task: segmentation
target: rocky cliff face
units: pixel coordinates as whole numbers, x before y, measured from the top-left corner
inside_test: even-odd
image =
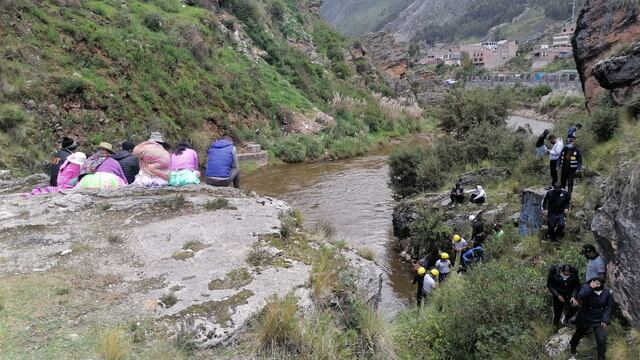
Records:
[[[574,51],[577,67],[581,77],[586,98],[589,105],[593,105],[597,101],[599,96],[608,90],[613,93],[615,101],[619,104],[624,104],[632,98],[634,92],[640,91],[640,47],[637,43],[640,39],[640,11],[636,1],[588,0],[581,11],[578,19],[576,31],[573,40]]]
[[[470,2],[469,0],[415,0],[391,22],[384,26],[383,31],[393,33],[395,37],[398,41],[407,42],[414,38],[416,34],[424,28],[425,24],[441,24],[454,19],[460,14],[460,10],[466,8]]]
[[[604,205],[598,210],[591,224],[593,230],[597,237],[603,255],[608,262],[608,275],[613,287],[615,298],[625,316],[631,321],[634,326],[640,326],[640,257],[640,207],[640,167],[633,164],[627,164],[623,171],[619,172],[618,176],[611,180],[607,187],[608,191],[605,197]]]
[[[371,59],[374,64],[383,74],[388,82],[392,85],[398,96],[410,99],[416,99],[420,105],[425,106],[437,103],[443,99],[446,88],[442,82],[438,80],[433,72],[419,65],[412,65],[407,57],[408,44],[397,41],[391,33],[383,32],[374,33],[368,34],[363,38],[362,42],[364,50]]]

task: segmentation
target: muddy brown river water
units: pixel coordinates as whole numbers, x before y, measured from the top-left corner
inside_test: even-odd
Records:
[[[320,221],[325,219],[333,225],[337,232],[337,238],[345,240],[352,248],[369,247],[376,252],[375,262],[385,271],[380,311],[389,320],[402,308],[408,305],[414,291],[411,286],[412,277],[410,265],[400,260],[392,227],[392,215],[394,204],[391,191],[388,185],[388,173],[387,156],[384,152],[358,158],[339,161],[301,164],[288,164],[266,167],[242,178],[242,187],[260,194],[272,196],[286,201],[292,206],[302,211],[305,217],[306,227],[312,227]]]

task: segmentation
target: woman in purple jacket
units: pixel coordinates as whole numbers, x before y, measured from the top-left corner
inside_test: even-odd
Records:
[[[75,188],[96,189],[106,189],[122,187],[128,184],[126,177],[118,161],[110,157],[114,152],[111,144],[102,141],[98,146],[94,154],[85,161],[80,172],[80,181]]]

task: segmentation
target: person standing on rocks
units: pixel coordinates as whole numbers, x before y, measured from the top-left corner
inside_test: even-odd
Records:
[[[550,166],[551,186],[547,187],[546,190],[551,190],[558,181],[558,161],[562,152],[564,148],[564,144],[561,138],[560,138],[552,134],[549,137],[550,143],[552,144],[552,148],[549,151]]]
[[[451,205],[454,206],[457,204],[460,205],[464,203],[465,193],[464,189],[460,183],[461,182],[456,182],[455,186],[450,193]]]
[[[581,305],[581,309],[578,315],[576,323],[576,330],[570,341],[570,351],[573,358],[577,355],[577,348],[582,338],[589,330],[593,330],[597,347],[598,360],[606,360],[607,329],[611,321],[613,302],[613,295],[610,289],[604,287],[604,278],[597,277],[589,280],[587,284],[581,289],[577,296],[577,300]]]
[[[582,173],[582,153],[580,149],[575,146],[575,137],[570,137],[559,158],[558,166],[561,170],[561,184],[562,188],[568,189],[569,193],[573,193],[574,181],[576,175]]]
[[[553,323],[554,328],[559,328],[562,315],[565,311],[565,324],[574,316],[578,309],[577,295],[580,289],[580,281],[577,269],[567,264],[561,265],[553,265],[550,270],[547,280],[547,287],[552,295],[553,308],[554,312]]]
[[[137,158],[133,156],[132,152],[135,146],[133,142],[126,140],[121,145],[122,150],[113,155],[112,157],[119,162],[121,166],[127,180],[130,185],[135,181],[135,177],[139,172],[139,162]]]
[[[235,146],[232,137],[225,135],[212,143],[207,154],[206,183],[212,186],[226,187],[232,184],[236,189],[240,189],[240,175],[238,159]]]
[[[582,254],[588,259],[586,274],[586,280],[588,281],[593,278],[600,277],[598,278],[606,279],[606,263],[599,254],[597,250],[593,244],[587,244],[583,246]]]
[[[549,237],[552,242],[557,242],[559,237],[564,236],[564,229],[566,225],[565,217],[571,203],[571,194],[564,190],[560,185],[556,183],[553,190],[548,191],[545,195],[542,202],[542,212],[547,216],[548,234]]]
[[[61,149],[56,152],[52,157],[50,163],[49,172],[50,170],[50,187],[57,187],[58,185],[57,179],[60,169],[61,165],[66,161],[68,156],[74,153],[78,146],[77,142],[73,139],[68,137],[63,137],[61,144]]]

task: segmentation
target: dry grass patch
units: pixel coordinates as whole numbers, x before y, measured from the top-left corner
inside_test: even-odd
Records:
[[[357,249],[356,253],[361,257],[367,260],[372,261],[375,259],[376,253],[374,250],[368,247],[364,247]]]
[[[218,199],[207,201],[203,206],[204,208],[209,211],[214,211],[222,209],[234,210],[238,209],[236,207],[232,206],[229,205],[229,203],[228,199],[224,198],[216,198]]]
[[[300,323],[297,313],[298,311],[297,300],[293,295],[289,295],[280,300],[277,296],[271,299],[264,312],[263,318],[255,335],[257,345],[259,349],[272,351],[277,349],[295,353],[299,349],[302,342],[301,338]]]
[[[253,277],[246,268],[240,268],[232,270],[226,274],[225,278],[221,279],[215,279],[210,282],[208,286],[209,290],[232,289],[238,289],[246,285],[247,285],[253,281]]]
[[[103,331],[100,335],[99,341],[96,349],[99,355],[103,357],[106,360],[121,360],[126,358],[130,351],[130,344],[126,338],[122,330],[118,329],[108,329]]]

